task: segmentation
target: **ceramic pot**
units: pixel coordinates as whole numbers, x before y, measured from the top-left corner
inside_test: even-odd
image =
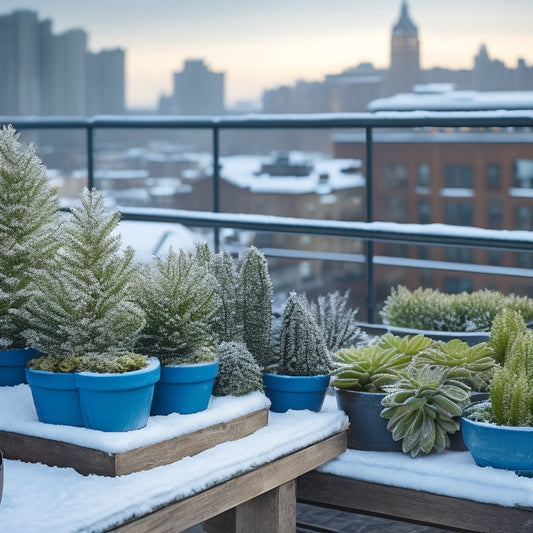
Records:
[[[28,361],[41,355],[40,351],[30,348],[20,348],[22,349],[0,350],[0,386],[12,386],[24,383],[26,383],[25,367]]]
[[[379,415],[383,408],[381,402],[386,395],[385,393],[374,393],[346,390],[334,387],[338,407],[346,413],[350,422],[348,433],[348,447],[353,449],[379,451],[402,451],[402,443],[393,439],[392,434],[387,428],[388,421]]]
[[[74,373],[57,373],[30,369],[26,368],[26,378],[31,390],[34,404],[39,421],[44,423],[75,426],[83,426],[83,422],[81,413],[78,389],[75,383],[74,377]]]
[[[477,422],[461,417],[461,425],[464,442],[477,464],[481,466],[489,466],[500,469],[514,470],[520,475],[533,477],[533,427],[520,427],[500,426],[493,424]]]
[[[265,388],[265,393],[271,402],[270,410],[274,412],[285,412],[290,409],[297,410],[302,410],[306,409],[317,412],[321,410],[330,381],[330,375],[306,376],[288,376],[264,373],[263,376],[263,381]]]
[[[79,389],[80,403],[83,422],[85,427],[104,431],[126,431],[138,429],[146,426],[150,414],[155,384],[160,376],[160,364],[158,359],[151,358],[148,366],[140,370],[118,374],[103,374],[87,372],[75,373],[74,380]]]
[[[207,409],[218,370],[218,361],[190,365],[162,366],[160,380],[155,386],[154,397],[151,411],[152,415],[166,415],[172,413],[189,414],[199,412]]]

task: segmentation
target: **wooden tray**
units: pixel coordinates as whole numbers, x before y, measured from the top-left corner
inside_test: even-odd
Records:
[[[197,431],[157,443],[119,453],[111,453],[70,443],[7,431],[0,430],[0,448],[5,458],[33,462],[39,462],[50,466],[71,467],[83,475],[94,474],[114,477],[152,468],[178,461],[184,457],[194,455],[223,442],[237,440],[253,433],[268,424],[268,408],[263,408],[227,422],[220,423]]]

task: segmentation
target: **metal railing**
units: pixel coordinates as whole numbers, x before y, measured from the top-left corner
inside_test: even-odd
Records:
[[[215,235],[215,249],[219,248],[219,228],[225,228],[342,237],[363,240],[365,244],[366,300],[367,317],[373,317],[374,267],[374,242],[398,242],[423,245],[462,246],[511,251],[533,251],[533,232],[515,232],[492,230],[478,230],[473,234],[457,226],[440,226],[437,232],[432,225],[381,224],[374,221],[373,206],[373,133],[376,129],[427,128],[516,128],[533,129],[533,111],[473,112],[415,112],[296,115],[247,115],[230,117],[132,116],[98,116],[86,118],[54,117],[0,117],[0,124],[12,124],[17,130],[78,129],[86,131],[87,171],[87,186],[94,187],[94,135],[96,130],[131,129],[210,130],[212,137],[213,177],[212,212],[177,210],[133,208],[121,209],[125,220],[151,221],[180,223],[191,226],[213,228]],[[220,213],[220,132],[237,129],[356,129],[365,131],[366,155],[365,222],[347,222],[324,220],[299,219],[261,215]]]

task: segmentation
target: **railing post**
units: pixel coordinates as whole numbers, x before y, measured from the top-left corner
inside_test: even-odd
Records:
[[[88,124],[86,131],[87,153],[87,186],[90,191],[94,186],[94,131],[92,125]]]
[[[213,125],[213,208],[213,212],[218,213],[220,212],[220,177],[219,172],[220,168],[219,157],[219,129],[217,125]],[[220,236],[219,227],[214,227],[214,248],[216,253],[218,253],[220,249]]]
[[[366,222],[373,222],[373,148],[372,127],[365,127],[366,137]],[[366,302],[367,322],[373,323],[373,318],[374,306],[373,302],[374,296],[374,270],[373,257],[374,253],[373,240],[365,240],[365,247],[366,269]]]

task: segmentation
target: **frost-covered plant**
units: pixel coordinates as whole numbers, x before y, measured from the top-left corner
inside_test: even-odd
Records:
[[[280,351],[276,369],[278,374],[293,376],[309,376],[330,374],[330,358],[324,338],[315,321],[305,295],[299,295],[295,292],[291,292],[283,310],[282,323],[280,335]]]
[[[263,391],[262,375],[262,371],[249,351],[244,343],[231,341],[221,343],[216,350],[216,355],[219,366],[213,389],[213,394],[217,396],[231,395],[236,396],[242,396],[255,391]]]
[[[268,269],[268,263],[263,253],[254,246],[250,246],[243,255],[242,259],[237,261],[226,251],[222,251],[217,254],[211,252],[206,244],[198,244],[196,252],[196,258],[199,263],[205,265],[217,280],[217,291],[221,301],[221,305],[214,321],[220,341],[241,341],[245,343],[248,349],[262,368],[266,368],[271,361],[270,339],[271,333],[273,289]]]
[[[459,339],[454,339],[446,343],[440,341],[434,342],[432,346],[420,353],[416,360],[417,364],[441,365],[448,368],[448,377],[462,382],[475,391],[487,392],[496,366],[492,348],[486,343],[481,343],[471,346]]]
[[[19,136],[11,126],[4,126],[0,131],[0,350],[26,347],[26,342],[22,333],[27,326],[23,309],[27,306],[30,296],[31,282],[38,270],[45,268],[57,249],[56,233],[58,228],[57,214],[59,203],[56,192],[50,187],[46,174],[46,169],[32,147],[24,150],[18,140]]]
[[[421,365],[412,364],[401,375],[401,379],[394,384],[388,387],[388,393],[382,401],[384,408],[381,412],[381,416],[388,420],[387,427],[391,432],[394,440],[402,440],[402,450],[414,457],[421,452],[427,454],[434,450],[438,453],[449,447],[449,434],[455,433],[459,428],[458,418],[469,400],[469,388],[464,384],[449,377],[449,369],[443,366]]]
[[[352,309],[348,307],[349,290],[342,297],[339,292],[335,291],[318,297],[317,302],[311,302],[311,310],[316,321],[325,338],[327,346],[332,354],[340,349],[345,348],[366,342],[368,339],[367,335],[360,329],[355,318],[359,309]]]
[[[95,189],[91,191],[84,189],[80,195],[81,207],[73,208],[63,227],[61,245],[50,267],[35,274],[34,291],[26,315],[30,327],[23,332],[29,344],[52,357],[65,358],[70,356],[111,358],[132,351],[137,337],[144,324],[144,314],[141,308],[134,303],[135,269],[133,261],[134,250],[130,248],[122,249],[120,236],[114,232],[118,225],[121,215],[117,210],[106,212],[104,195]]]
[[[380,313],[384,323],[393,326],[420,329],[443,331],[489,331],[496,316],[501,310],[507,308],[514,309],[520,313],[527,322],[533,318],[533,299],[511,295],[506,296],[497,291],[485,290],[476,291],[471,293],[449,294],[442,293],[437,290],[418,288],[412,292],[402,285],[392,289]]]
[[[506,352],[504,366],[497,369],[490,385],[490,399],[496,424],[508,426],[533,426],[533,333],[530,329],[516,335]]]
[[[517,335],[527,332],[527,327],[521,314],[515,310],[506,308],[499,312],[492,323],[489,345],[494,350],[494,357],[499,364],[503,365],[505,360],[505,355],[508,349],[512,344]]]
[[[342,389],[381,393],[385,392],[386,386],[393,384],[399,379],[399,372],[405,369],[411,362],[414,356],[429,346],[431,340],[421,335],[401,337],[386,333],[377,344],[363,345],[340,350],[332,356],[333,364],[333,376],[332,385]]]
[[[216,288],[216,280],[206,267],[201,265],[193,254],[183,250],[175,251],[171,249],[164,258],[156,258],[152,264],[146,266],[145,275],[139,278],[138,301],[146,315],[146,323],[137,343],[137,351],[144,354],[157,356],[163,365],[175,365],[196,363],[205,360],[205,348],[214,349],[217,340],[213,325],[213,320],[221,303]]]

